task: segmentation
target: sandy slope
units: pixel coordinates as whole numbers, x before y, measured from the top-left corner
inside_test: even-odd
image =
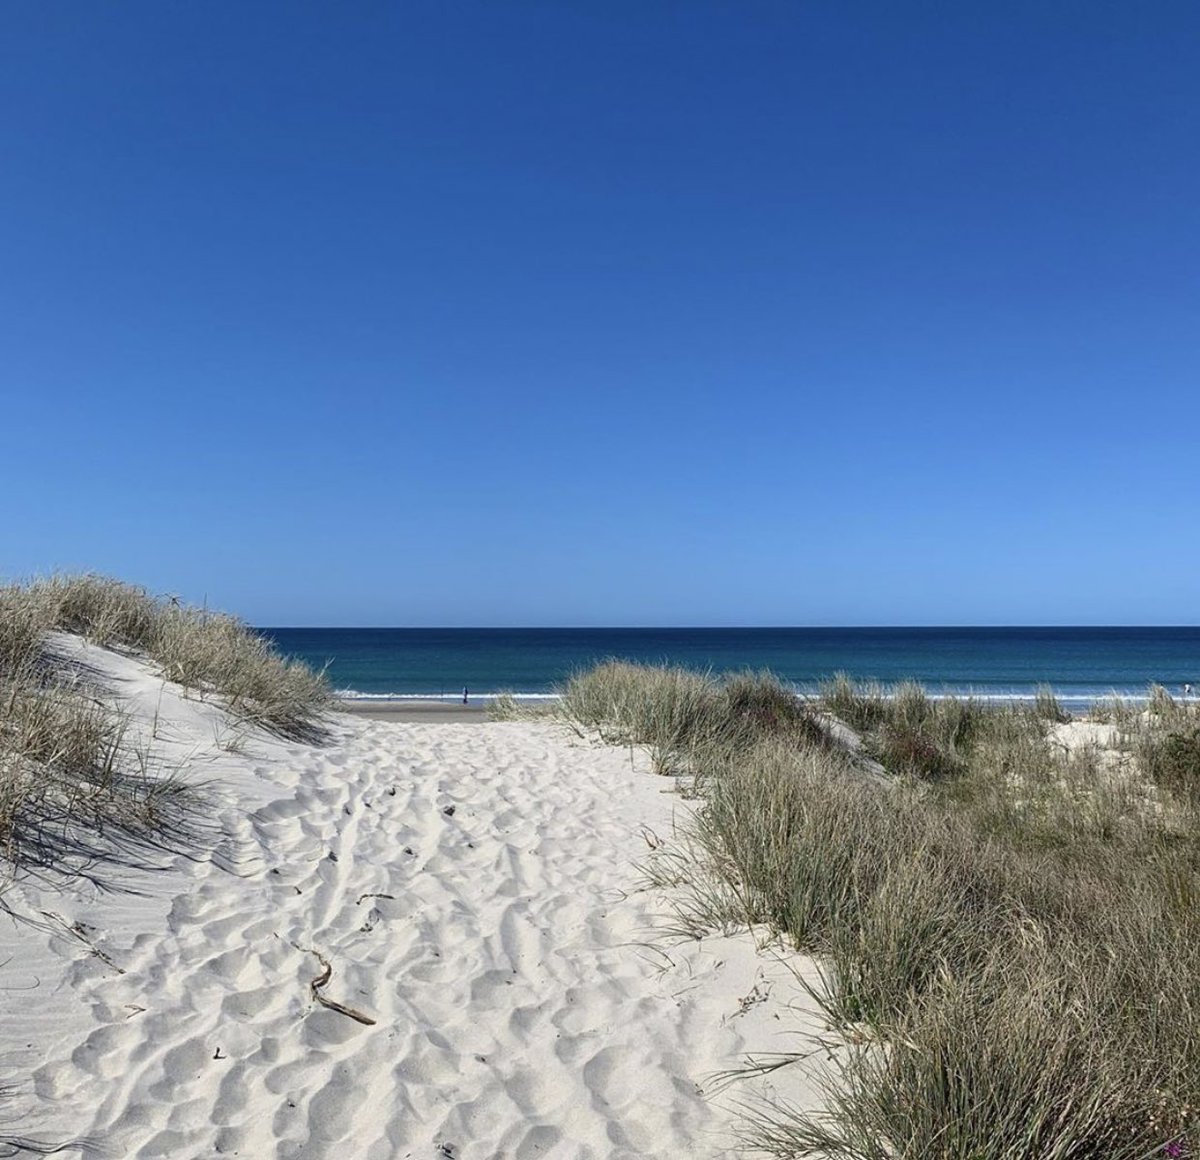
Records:
[[[19,1088],[4,1109],[9,1130],[40,1139],[82,1140],[65,1154],[89,1157],[460,1157],[465,1158],[710,1157],[731,1155],[729,1104],[750,1090],[709,1099],[710,1078],[748,1052],[803,1048],[797,1033],[817,1028],[810,1004],[786,968],[744,936],[672,945],[662,939],[663,898],[639,889],[636,862],[649,854],[644,828],[668,835],[680,801],[629,752],[584,745],[556,726],[540,724],[399,724],[338,718],[332,743],[322,749],[244,737],[242,754],[223,751],[235,735],[220,709],[181,697],[137,663],[93,649],[88,652],[149,728],[158,713],[156,750],[212,784],[206,814],[220,836],[201,860],[161,854],[156,869],[93,867],[107,888],[26,877],[8,886],[2,899],[19,919],[0,924],[0,1073]],[[315,1002],[310,985],[323,971],[318,952],[333,970],[321,994],[375,1021],[369,1025]],[[812,1100],[796,1067],[782,1073],[791,1099]]]

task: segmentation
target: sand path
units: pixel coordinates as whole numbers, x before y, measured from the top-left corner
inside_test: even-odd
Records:
[[[667,834],[680,800],[626,751],[585,746],[557,726],[524,723],[406,724],[342,719],[328,748],[257,743],[249,756],[224,758],[246,783],[219,808],[225,838],[211,860],[178,859],[152,875],[147,897],[65,896],[55,905],[109,961],[74,936],[15,925],[6,935],[4,1043],[9,1062],[24,1051],[34,1105],[19,1122],[24,1135],[82,1139],[80,1157],[507,1158],[717,1157],[732,1154],[731,1116],[700,1089],[745,1052],[792,1048],[812,1008],[781,964],[756,954],[749,936],[668,945],[661,938],[663,899],[638,889],[645,826]],[[325,972],[319,955],[332,971],[319,993],[372,1023],[315,1002],[312,982]],[[32,999],[19,983],[35,960],[43,976]],[[46,911],[46,893],[9,896]],[[57,1022],[44,1004],[62,1003]]]

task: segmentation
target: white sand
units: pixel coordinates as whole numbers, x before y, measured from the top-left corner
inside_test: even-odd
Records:
[[[107,1157],[501,1158],[714,1157],[734,1155],[732,1105],[765,1088],[745,1083],[713,1096],[712,1077],[749,1054],[804,1050],[820,1027],[812,1003],[777,956],[757,953],[750,934],[673,944],[663,939],[664,897],[640,890],[637,863],[650,853],[642,829],[666,836],[685,805],[629,751],[592,747],[547,724],[404,724],[336,718],[333,743],[320,749],[248,735],[239,754],[224,750],[238,731],[216,706],[184,698],[138,663],[91,648],[85,652],[129,702],[143,735],[157,726],[156,751],[196,781],[213,780],[208,818],[224,835],[198,860],[162,853],[158,869],[92,867],[106,887],[29,874],[8,885],[2,899],[17,920],[0,919],[0,1076],[18,1088],[0,1107],[0,1130],[38,1139],[79,1140],[64,1156]],[[774,1074],[778,1095],[813,1107],[812,1073],[807,1063]],[[375,1020],[370,1026],[314,1002],[309,983],[323,971],[315,954],[333,967],[322,994]],[[789,963],[813,976],[809,961],[792,955]]]
[[[1070,752],[1089,747],[1102,751],[1112,749],[1118,740],[1120,731],[1115,725],[1083,720],[1051,725],[1048,736],[1051,742],[1058,744]]]

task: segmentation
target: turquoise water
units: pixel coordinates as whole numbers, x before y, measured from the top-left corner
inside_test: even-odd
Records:
[[[1139,697],[1153,681],[1178,694],[1186,682],[1200,687],[1200,626],[1140,628],[948,628],[444,629],[261,628],[285,652],[318,667],[327,664],[334,687],[361,696],[460,696],[464,686],[479,696],[505,690],[528,696],[549,694],[572,671],[610,657],[653,663],[665,661],[714,672],[768,669],[804,691],[838,671],[890,683],[911,677],[938,691],[1007,698],[1032,696],[1037,685],[1048,683],[1068,702],[1078,706],[1112,693]]]

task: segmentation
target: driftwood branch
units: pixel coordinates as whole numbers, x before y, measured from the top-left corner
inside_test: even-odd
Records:
[[[375,1019],[355,1009],[342,1004],[328,998],[321,993],[321,988],[328,984],[332,976],[333,969],[330,961],[314,948],[301,946],[293,941],[291,945],[301,952],[313,954],[323,967],[321,974],[310,981],[310,992],[314,1000],[325,1008],[344,1015],[364,1025],[371,1026],[377,1024]]]

